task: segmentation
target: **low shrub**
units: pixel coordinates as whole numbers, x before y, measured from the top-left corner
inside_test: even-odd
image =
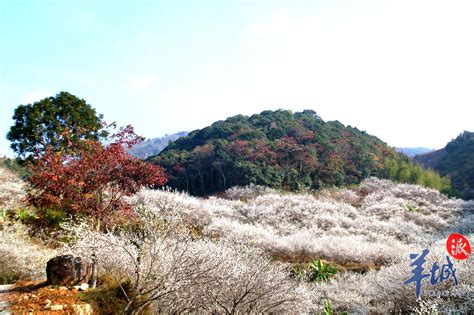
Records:
[[[127,286],[124,284],[120,285],[114,284],[110,284],[108,285],[104,285],[97,289],[93,289],[80,293],[79,298],[84,302],[89,303],[98,314],[120,314],[126,305],[127,304],[127,300],[122,288]]]
[[[71,248],[72,252],[82,256],[96,254],[100,276],[114,279],[115,285],[119,285],[126,294],[127,303],[123,309],[124,313],[139,313],[150,308],[153,313],[171,313],[194,312],[224,313],[277,312],[292,309],[306,311],[310,300],[296,293],[297,283],[289,278],[284,266],[272,263],[264,253],[254,248],[241,244],[223,241],[195,240],[184,234],[177,234],[173,227],[162,226],[161,221],[155,221],[152,215],[144,219],[142,228],[124,231],[120,230],[106,234],[91,232],[82,233],[82,239]],[[121,283],[130,283],[126,289]]]

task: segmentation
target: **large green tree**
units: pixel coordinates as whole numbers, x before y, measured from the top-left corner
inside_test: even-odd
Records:
[[[67,92],[61,92],[54,97],[49,97],[37,102],[33,104],[21,105],[16,108],[13,116],[14,124],[7,135],[7,139],[11,141],[11,148],[17,153],[19,157],[28,158],[36,154],[43,155],[48,148],[54,151],[58,151],[67,148],[73,148],[77,144],[84,140],[99,140],[104,134],[102,130],[102,115],[97,115],[95,110],[84,100],[77,97]]]

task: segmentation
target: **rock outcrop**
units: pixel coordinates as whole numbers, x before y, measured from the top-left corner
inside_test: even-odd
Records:
[[[83,283],[90,283],[92,276],[92,261],[89,259],[81,257],[75,257],[72,255],[64,255],[62,256],[58,256],[48,261],[46,269],[47,277],[47,282],[49,285],[70,286],[79,285]]]

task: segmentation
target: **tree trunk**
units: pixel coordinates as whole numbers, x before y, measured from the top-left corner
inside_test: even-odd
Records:
[[[96,259],[96,255],[95,251],[92,255],[92,272],[91,287],[92,289],[96,288],[97,282],[97,272]]]

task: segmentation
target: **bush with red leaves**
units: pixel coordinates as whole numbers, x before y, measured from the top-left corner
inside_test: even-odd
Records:
[[[119,133],[111,136],[109,143],[105,144],[98,141],[86,140],[81,145],[81,150],[75,153],[71,150],[65,150],[61,152],[55,152],[48,150],[31,164],[33,175],[29,177],[28,181],[32,188],[28,194],[27,198],[30,204],[41,210],[53,209],[63,211],[69,214],[85,214],[106,221],[118,212],[130,215],[134,212],[124,198],[137,192],[143,187],[158,187],[164,185],[167,180],[166,174],[161,167],[143,162],[127,153],[126,149],[143,140],[143,138],[137,136],[130,125],[120,129]]]

